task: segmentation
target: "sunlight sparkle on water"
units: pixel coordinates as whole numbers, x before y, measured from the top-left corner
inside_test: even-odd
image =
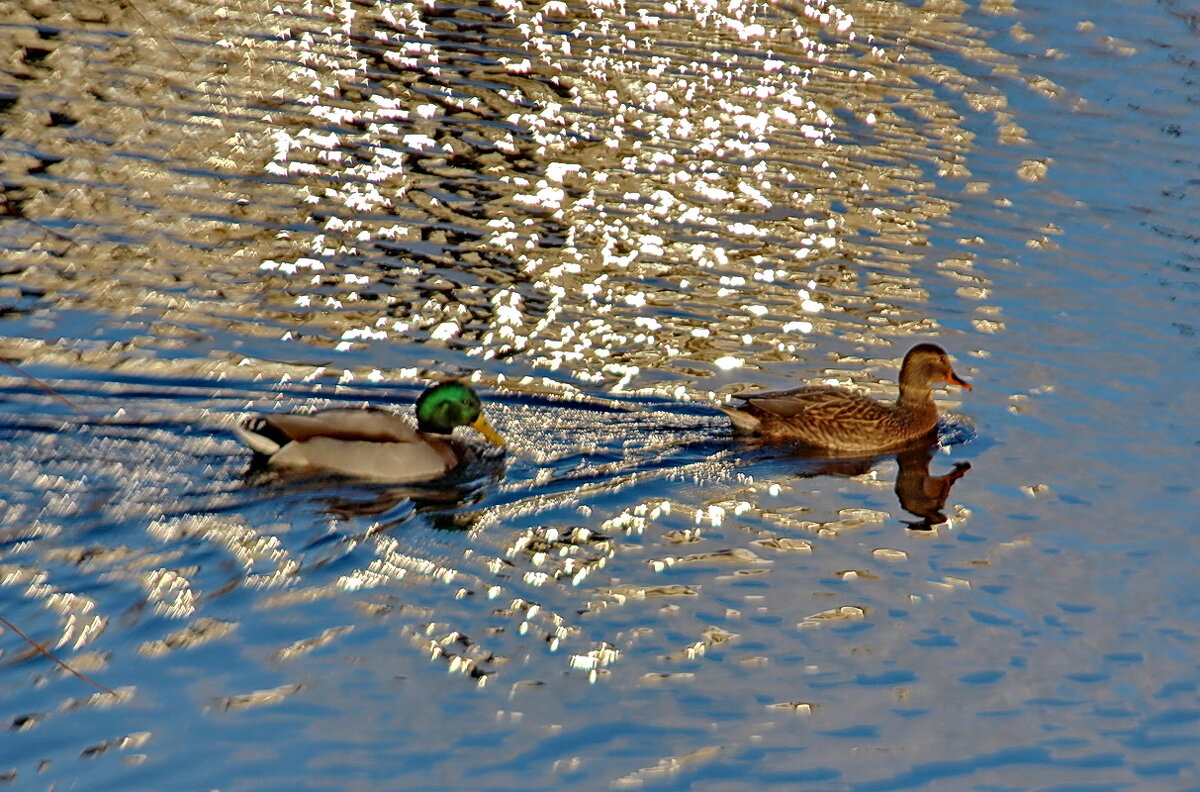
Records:
[[[738,241],[774,236],[777,225],[722,216],[726,205],[741,201],[768,210],[791,200],[778,185],[796,180],[786,167],[777,172],[769,153],[777,132],[790,129],[816,147],[827,143],[838,120],[806,88],[810,69],[829,51],[811,22],[797,17],[790,27],[766,26],[757,6],[735,3],[725,7],[689,0],[666,18],[642,10],[616,25],[608,2],[588,0],[594,17],[576,17],[569,44],[572,76],[567,99],[529,98],[516,85],[497,92],[513,101],[504,121],[513,127],[490,140],[498,153],[518,155],[527,139],[535,142],[544,178],[502,174],[512,205],[527,207],[534,217],[502,216],[488,221],[495,231],[481,243],[481,251],[507,251],[537,287],[520,295],[551,295],[547,320],[531,321],[526,299],[498,304],[477,338],[447,302],[429,301],[413,309],[396,326],[429,328],[428,340],[449,346],[474,341],[467,353],[491,361],[524,350],[536,364],[573,373],[581,380],[631,388],[640,373],[630,366],[597,364],[608,343],[565,349],[559,336],[561,303],[580,290],[592,297],[591,309],[609,313],[610,306],[649,307],[632,280],[600,289],[597,277],[569,278],[562,261],[619,271],[690,260],[698,267],[728,264],[720,238],[693,244],[691,253],[657,227],[723,228]],[[326,190],[324,202],[341,200],[354,213],[392,213],[412,193],[383,189],[398,178],[410,179],[414,162],[427,155],[459,153],[446,137],[416,124],[446,118],[455,105],[465,112],[480,106],[479,97],[444,92],[407,110],[392,96],[369,95],[367,102],[331,107],[323,101],[322,69],[350,81],[354,77],[328,50],[307,51],[297,81],[310,86],[313,117],[330,125],[277,136],[271,166],[284,174],[341,156],[344,169],[358,178]],[[388,8],[389,29],[377,29],[376,37],[393,46],[384,56],[408,58],[412,68],[436,74],[444,56],[426,19],[414,9]],[[658,51],[645,62],[643,36],[676,23],[677,17],[754,45],[753,51],[728,53],[712,61],[696,57],[692,49]],[[526,37],[526,49],[551,62],[559,56],[564,5],[556,1],[538,8],[511,0],[503,4],[516,30]],[[346,235],[341,245],[314,238],[313,253],[320,256],[369,248],[377,238],[409,242],[414,234],[402,224],[367,223],[330,213],[325,222],[327,235]],[[723,370],[745,364],[714,336],[708,344],[684,346],[682,335],[700,339],[693,326],[655,328],[656,336],[641,342],[674,358],[683,348]],[[378,288],[375,272],[343,276],[357,291],[323,296],[325,305],[338,311]],[[806,4],[804,16],[840,34],[848,32],[854,18],[826,2]],[[581,139],[613,147],[618,167],[573,162]],[[556,250],[547,250],[535,218],[546,212],[565,224],[565,242]],[[506,73],[542,79],[540,61],[503,55]],[[373,161],[345,162],[344,152],[353,145],[384,154]],[[381,342],[388,325],[378,324],[375,334],[343,337],[338,348],[350,352],[350,341]],[[626,311],[610,313],[616,338],[629,337],[620,326],[640,318]],[[267,263],[263,267],[293,276],[306,267],[300,261]],[[615,186],[613,193],[560,188],[567,181]],[[674,155],[681,141],[705,160],[682,162]],[[750,311],[769,326],[776,312],[760,302]],[[577,109],[601,102],[613,111],[603,119]],[[808,246],[836,247],[835,236],[808,240]],[[303,308],[319,305],[316,293],[296,296]],[[616,73],[641,90],[631,92],[610,78]],[[815,300],[800,305],[806,313],[821,310]],[[657,174],[631,183],[626,173]],[[443,205],[434,193],[425,193],[433,209]],[[379,132],[392,129],[392,145]],[[335,31],[351,29],[344,18]],[[770,50],[756,43],[770,37]],[[667,303],[679,299],[660,291]]]

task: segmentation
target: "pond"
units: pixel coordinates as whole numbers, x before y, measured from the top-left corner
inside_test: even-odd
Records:
[[[4,179],[0,287],[0,490],[0,713],[10,730],[0,751],[0,776],[19,789],[472,789],[833,790],[1200,789],[1196,487],[1187,476],[1200,444],[1195,135],[1200,126],[1195,9],[1184,3],[744,2],[563,0],[480,3],[56,3],[22,0],[0,8],[0,148]],[[373,403],[406,411],[431,380],[469,380],[508,446],[479,452],[448,478],[414,485],[256,472],[234,429],[245,413]],[[918,341],[941,344],[974,390],[937,389],[942,416],[936,446],[857,461],[739,439],[717,406],[741,391],[827,383],[890,400],[903,353]]]

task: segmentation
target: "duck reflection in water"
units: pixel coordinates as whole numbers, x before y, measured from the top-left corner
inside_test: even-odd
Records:
[[[931,530],[934,526],[946,522],[947,518],[942,510],[955,482],[972,468],[969,462],[957,462],[949,472],[940,476],[931,476],[929,469],[935,446],[926,446],[905,451],[896,455],[899,468],[894,489],[902,508],[921,519],[917,521],[905,521],[911,530]]]
[[[505,475],[504,459],[491,455],[473,455],[466,459],[460,469],[436,481],[421,483],[397,485],[320,472],[281,469],[263,464],[262,460],[254,460],[242,475],[244,485],[260,491],[254,497],[254,503],[271,502],[277,510],[281,502],[303,503],[302,510],[311,511],[316,503],[316,511],[326,514],[341,523],[365,519],[374,522],[370,533],[393,530],[418,518],[427,526],[439,530],[470,530],[477,519],[477,505]]]
[[[910,530],[927,532],[948,519],[943,510],[955,482],[971,469],[970,462],[957,462],[946,475],[930,475],[931,462],[938,445],[931,443],[911,447],[898,452],[867,457],[829,457],[820,450],[800,447],[785,448],[775,444],[770,447],[768,458],[794,461],[793,473],[798,477],[836,476],[851,477],[867,474],[879,463],[894,456],[898,464],[894,490],[902,508],[919,519],[903,521]],[[766,451],[763,444],[754,444],[759,451]]]

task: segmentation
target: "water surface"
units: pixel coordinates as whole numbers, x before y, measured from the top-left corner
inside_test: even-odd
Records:
[[[0,382],[0,554],[6,618],[117,696],[72,677],[5,631],[0,666],[6,738],[0,766],[15,788],[138,789],[562,789],[1198,789],[1194,486],[1186,475],[1197,448],[1196,238],[1193,232],[1194,17],[1184,4],[842,4],[564,3],[173,6],[144,0],[121,10],[78,4],[11,3],[1,20],[5,212],[0,229],[0,351],[69,402],[8,371]],[[469,376],[510,447],[433,486],[400,488],[326,479],[261,480],[231,430],[245,409],[411,402],[428,376]],[[833,381],[888,398],[902,353],[917,340],[942,343],[975,391],[944,393],[942,441],[929,455],[833,465],[735,440],[712,403],[740,389]],[[970,463],[943,503],[915,505],[903,483],[944,474]]]

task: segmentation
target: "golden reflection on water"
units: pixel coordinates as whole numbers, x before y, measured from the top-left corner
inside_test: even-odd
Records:
[[[6,280],[37,298],[27,309],[96,311],[105,330],[86,336],[47,317],[32,337],[5,342],[14,356],[111,368],[139,366],[186,373],[223,372],[257,354],[241,337],[294,339],[297,360],[329,361],[328,349],[373,349],[394,340],[413,341],[412,362],[438,368],[440,349],[459,349],[492,376],[540,373],[569,383],[612,390],[649,388],[681,398],[706,394],[706,380],[736,367],[785,365],[838,338],[879,348],[895,337],[938,331],[927,310],[930,286],[912,274],[928,228],[955,208],[948,184],[987,191],[967,170],[975,141],[963,113],[984,117],[1005,143],[1021,143],[1000,91],[932,59],[930,49],[947,48],[1002,69],[1013,67],[945,9],[927,11],[896,3],[745,6],[530,3],[508,0],[473,10],[390,4],[323,7],[312,17],[290,7],[202,8],[183,17],[152,1],[83,18],[38,3],[9,10],[20,82],[4,115],[11,153],[4,164],[9,212],[37,223],[5,220]],[[986,282],[966,255],[939,265],[938,274],[980,298],[976,329],[1003,328],[988,311]],[[61,25],[54,37],[38,36],[34,23]]]

